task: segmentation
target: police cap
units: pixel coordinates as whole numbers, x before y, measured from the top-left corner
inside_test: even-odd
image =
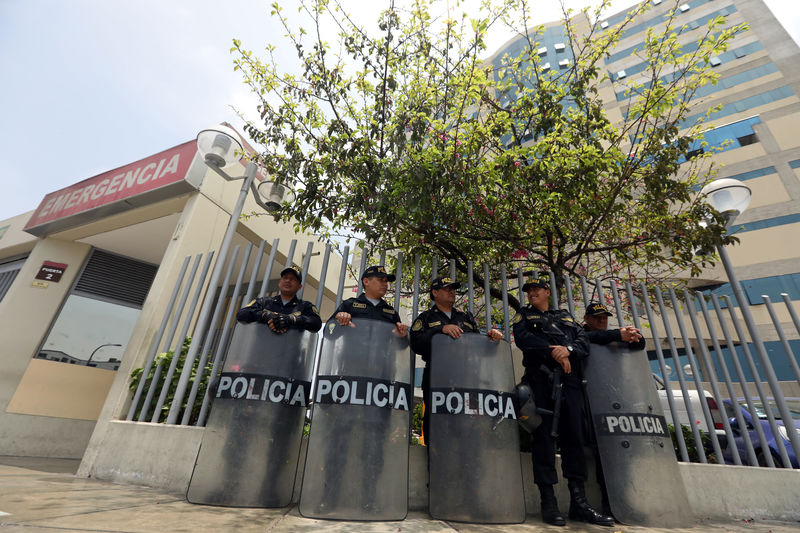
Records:
[[[285,275],[290,273],[295,275],[299,282],[302,283],[302,276],[301,269],[296,266],[292,266],[284,269],[280,272],[281,277]]]
[[[613,316],[606,306],[601,303],[597,301],[593,301],[587,306],[585,314],[587,316],[601,316],[599,315]]]
[[[523,292],[528,292],[531,288],[536,287],[544,288],[550,290],[550,282],[549,275],[541,272],[538,276],[530,278],[522,287]]]
[[[380,277],[387,278],[388,281],[391,282],[395,281],[396,277],[395,275],[386,272],[385,266],[381,265],[374,265],[366,268],[362,274],[361,278],[362,280],[369,277]]]

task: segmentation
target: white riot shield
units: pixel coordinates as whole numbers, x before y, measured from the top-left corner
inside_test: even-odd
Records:
[[[187,494],[187,500],[193,503],[239,507],[284,507],[291,503],[299,456],[317,337],[316,333],[294,330],[278,335],[261,323],[238,324],[235,329],[219,381]]]
[[[506,341],[494,342],[483,335],[468,332],[455,340],[446,335],[435,335],[432,340],[430,366],[431,405],[426,407],[430,410],[429,432],[426,436],[429,458],[429,512],[433,518],[476,523],[522,523],[525,518],[525,506],[520,458],[519,432],[513,397],[515,383],[510,345]]]
[[[299,507],[301,515],[312,518],[355,520],[403,520],[407,513],[408,491],[408,455],[413,362],[407,336],[396,336],[393,323],[377,320],[362,319],[354,321],[355,327],[342,327],[332,320],[325,325],[322,349],[315,388],[311,430],[308,446]]]

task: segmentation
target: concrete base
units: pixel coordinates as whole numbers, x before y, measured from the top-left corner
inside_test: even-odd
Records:
[[[92,462],[86,457],[78,472],[79,476],[117,482],[156,487],[183,496],[186,492],[205,428],[119,421],[110,422],[103,444]],[[800,470],[679,463],[679,470],[686,487],[693,514],[699,519],[743,519],[800,521]],[[427,449],[413,445],[410,449],[409,494],[409,510],[426,512],[428,505]],[[533,483],[531,454],[521,453],[521,462],[527,514],[540,515],[539,493]],[[589,454],[587,493],[590,504],[600,508],[600,491],[594,476],[595,468]],[[305,441],[301,451],[294,493],[294,503],[299,500],[305,456]],[[556,495],[563,512],[568,511],[569,497],[566,484],[563,480],[556,486]],[[556,468],[560,473],[560,457]]]

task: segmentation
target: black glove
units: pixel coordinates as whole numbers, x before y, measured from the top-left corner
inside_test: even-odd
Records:
[[[293,321],[289,315],[281,314],[273,314],[273,325],[276,329],[281,330],[288,329],[291,324],[293,324]]]
[[[276,314],[269,310],[263,310],[259,319],[259,322],[266,323],[268,323],[270,319],[274,318]]]

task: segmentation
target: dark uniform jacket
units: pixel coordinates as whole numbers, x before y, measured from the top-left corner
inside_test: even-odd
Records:
[[[567,347],[572,346],[572,352],[569,358],[573,372],[564,376],[564,383],[580,381],[580,361],[589,355],[589,341],[586,333],[567,310],[549,309],[543,312],[530,305],[521,308],[513,319],[513,328],[515,343],[523,352],[523,365],[526,370],[526,378],[530,378],[533,374],[540,373],[540,367],[543,363],[550,370],[561,369],[560,364],[551,356],[552,350],[549,346],[562,345]]]
[[[322,327],[321,319],[315,306],[310,302],[293,297],[285,306],[280,295],[272,297],[263,297],[254,300],[237,312],[237,320],[248,323],[257,321],[265,323],[269,321],[271,313],[291,315],[296,318],[296,322],[288,327],[317,332]]]
[[[400,317],[395,311],[385,300],[381,299],[377,305],[373,305],[366,297],[363,292],[356,298],[351,298],[343,301],[337,309],[329,319],[335,319],[336,313],[343,312],[350,313],[352,321],[363,318],[382,320],[395,324],[401,321]]]
[[[588,335],[590,343],[602,345],[606,345],[612,342],[622,342],[621,334],[619,329],[614,329],[590,331],[588,326],[583,326]],[[631,350],[645,350],[646,342],[643,337],[641,340],[633,342],[626,343]]]
[[[434,304],[434,306],[420,314],[411,326],[410,335],[410,344],[413,351],[421,356],[425,362],[429,362],[432,337],[437,334],[441,334],[444,326],[453,324],[459,327],[465,332],[478,332],[478,327],[472,314],[468,312],[463,312],[453,308],[450,318]]]

